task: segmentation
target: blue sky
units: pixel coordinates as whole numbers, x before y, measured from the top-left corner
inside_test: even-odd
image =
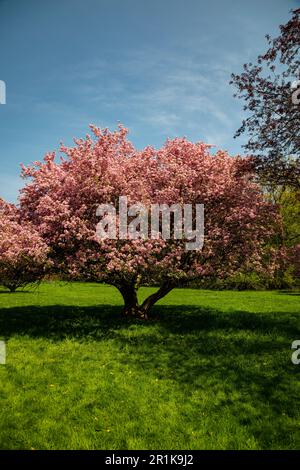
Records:
[[[61,141],[70,146],[74,137],[83,137],[88,131],[89,123],[114,129],[119,121],[129,128],[131,141],[139,148],[149,145],[160,147],[166,138],[184,135],[194,141],[204,141],[225,149],[234,154],[242,152],[243,137],[234,141],[233,136],[243,117],[242,104],[233,98],[233,89],[228,84],[231,72],[240,72],[243,63],[255,59],[257,55],[265,50],[265,33],[277,34],[279,24],[285,23],[289,17],[289,10],[296,7],[300,2],[295,0],[209,0],[53,0],[49,1],[31,0],[0,0],[0,79],[5,81],[7,89],[7,105],[0,105],[0,196],[14,203],[21,183],[18,175],[21,162],[25,164],[41,159],[46,152],[57,149]]]

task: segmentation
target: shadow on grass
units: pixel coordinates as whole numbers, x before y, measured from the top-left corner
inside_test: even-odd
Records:
[[[295,296],[300,296],[300,292],[298,291],[278,291],[279,295],[280,294]]]
[[[86,306],[81,307],[64,305],[38,306],[29,305],[0,308],[0,332],[7,338],[13,335],[25,335],[33,337],[42,337],[57,341],[67,338],[78,338],[101,339],[111,335],[115,336],[117,330],[125,330],[134,325],[141,325],[144,330],[155,324],[161,332],[177,335],[194,334],[222,330],[233,333],[239,331],[254,331],[261,334],[277,333],[281,336],[283,335],[295,337],[300,331],[295,315],[288,312],[278,312],[261,314],[234,310],[225,312],[205,307],[184,305],[170,306],[166,305],[154,307],[150,321],[134,320],[127,320],[121,316],[121,307],[108,305]]]
[[[80,307],[54,305],[41,307],[27,306],[0,309],[0,335],[7,339],[15,335],[24,335],[34,338],[45,338],[51,341],[60,341],[66,338],[75,338],[80,341],[93,340],[98,342],[112,337],[117,342],[119,354],[116,360],[121,371],[129,367],[149,376],[179,385],[185,394],[208,395],[208,413],[221,414],[226,410],[241,426],[247,426],[261,448],[295,448],[299,433],[297,422],[299,415],[297,380],[300,370],[291,363],[291,341],[300,337],[299,321],[293,313],[283,312],[259,314],[235,310],[224,312],[207,308],[183,305],[173,306],[159,306],[153,309],[153,321],[127,321],[120,316],[121,307],[104,305]],[[194,404],[195,414],[199,405],[196,400]]]
[[[31,291],[26,291],[18,290],[14,292],[10,292],[9,290],[0,290],[0,294],[12,294],[10,295],[15,296],[17,294],[32,294],[33,292],[34,291],[29,292]]]

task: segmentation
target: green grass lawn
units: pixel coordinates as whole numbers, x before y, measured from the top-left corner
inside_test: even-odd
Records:
[[[269,292],[221,292],[186,289],[173,291],[154,308],[154,320],[129,322],[120,317],[121,297],[114,288],[95,284],[72,284],[44,283],[38,289],[12,294],[0,290],[0,339],[7,340],[7,365],[0,365],[0,449],[293,449],[300,448],[300,367],[291,363],[291,342],[300,338],[299,293]],[[140,295],[147,295],[154,289],[144,288]]]

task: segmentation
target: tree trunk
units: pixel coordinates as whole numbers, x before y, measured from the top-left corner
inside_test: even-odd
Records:
[[[171,291],[173,287],[169,284],[165,283],[160,287],[158,291],[146,298],[144,302],[140,306],[137,298],[137,288],[133,285],[126,285],[118,286],[118,288],[123,297],[124,301],[123,315],[128,318],[136,318],[146,320],[149,318],[149,313],[153,305],[159,300],[164,297],[167,293]]]
[[[140,318],[144,318],[143,316],[143,312],[140,311],[140,307],[138,303],[137,294],[137,290],[133,283],[131,284],[123,284],[119,286],[117,286],[119,290],[123,297],[124,303],[123,314],[125,317]]]
[[[4,283],[4,286],[9,289],[11,293],[14,293],[16,291],[17,287],[16,285],[8,284],[5,285]]]
[[[149,312],[153,305],[159,300],[164,297],[173,289],[172,285],[168,283],[164,283],[158,290],[158,291],[146,298],[141,307],[146,311]]]

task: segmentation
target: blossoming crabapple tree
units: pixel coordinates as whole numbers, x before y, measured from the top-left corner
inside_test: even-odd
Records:
[[[210,146],[200,142],[192,143],[185,138],[168,139],[163,147],[157,150],[150,146],[138,151],[127,139],[127,130],[121,126],[113,132],[90,125],[93,135],[75,141],[74,147],[61,146],[62,155],[58,162],[54,153],[48,153],[42,161],[22,169],[23,177],[29,180],[21,192],[20,205],[23,219],[34,224],[45,242],[50,248],[50,255],[58,271],[74,279],[82,279],[108,283],[116,287],[124,297],[124,315],[146,318],[152,306],[175,287],[202,276],[223,276],[232,273],[246,263],[259,268],[263,264],[262,250],[267,239],[271,236],[275,217],[273,207],[265,201],[257,185],[252,181],[250,160],[239,157],[233,158],[223,151],[219,151],[214,155],[210,155]],[[99,239],[96,235],[97,218],[96,210],[99,204],[112,204],[118,208],[119,196],[127,196],[128,204],[141,203],[147,208],[152,204],[204,204],[205,216],[205,238],[203,249],[186,251],[185,240],[163,239]],[[160,287],[139,305],[137,294],[138,287],[144,283],[152,283]]]
[[[47,263],[47,257],[48,247],[32,224],[28,222],[22,223],[20,219],[20,214],[16,206],[7,203],[2,199],[0,199],[0,284],[6,287],[13,293],[18,287],[22,287],[27,284],[35,282],[39,280],[44,276]]]

